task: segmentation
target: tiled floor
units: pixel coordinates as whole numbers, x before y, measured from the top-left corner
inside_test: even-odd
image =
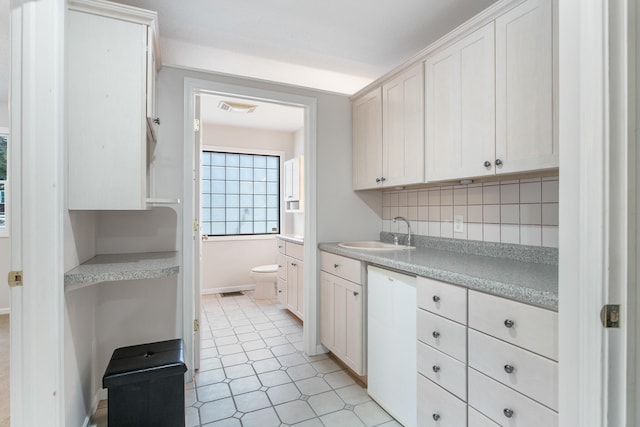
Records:
[[[9,315],[0,315],[0,427],[9,427],[10,423],[10,409],[9,392],[10,388],[9,365],[9,347],[10,343],[9,334]]]
[[[249,291],[245,295],[224,297],[217,295],[203,296],[202,301],[201,332],[201,365],[195,381],[186,386],[186,419],[188,427],[229,427],[233,426],[254,427],[276,427],[295,426],[314,427],[401,426],[369,397],[365,391],[337,364],[326,356],[306,357],[302,351],[302,325],[275,301],[254,301]],[[96,426],[106,426],[106,408],[102,407],[96,414]]]

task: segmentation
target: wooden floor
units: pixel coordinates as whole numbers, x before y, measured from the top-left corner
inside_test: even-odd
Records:
[[[9,337],[9,315],[0,315],[0,427],[10,427],[10,421],[9,388],[10,387],[9,374],[9,346],[10,342]]]

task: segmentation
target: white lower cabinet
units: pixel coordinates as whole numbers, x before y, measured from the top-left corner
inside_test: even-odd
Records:
[[[416,402],[417,398],[416,373],[417,369],[416,332],[416,312],[413,308],[416,302],[416,278],[402,274],[370,266],[368,270],[367,290],[368,296],[367,316],[368,382],[368,393],[375,400],[395,419],[406,427],[416,426]]]
[[[417,409],[418,427],[432,426],[437,427],[463,427],[467,425],[467,403],[432,382],[418,373],[417,378],[417,388],[418,400]]]
[[[360,261],[325,252],[321,252],[320,299],[320,342],[357,374],[362,376],[366,374],[364,351],[364,305],[365,297],[360,277]]]
[[[501,425],[506,425],[510,427],[551,427],[558,426],[558,414],[550,409],[477,371],[470,368],[468,372],[469,390],[469,404],[487,416]]]
[[[558,425],[557,313],[552,311],[420,277],[417,280],[417,370],[418,374],[417,419],[419,426],[459,426],[480,427],[503,426],[516,427],[539,426],[552,427]]]
[[[285,306],[295,315],[301,320],[303,320],[304,290],[304,259],[303,254],[304,248],[302,244],[277,239],[279,252],[277,260],[278,264],[278,301]]]

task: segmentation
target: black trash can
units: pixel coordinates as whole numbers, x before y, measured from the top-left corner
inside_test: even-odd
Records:
[[[184,362],[182,339],[164,341],[119,348],[114,351],[103,378],[103,387],[108,389],[108,427],[185,427],[184,376],[187,368]]]

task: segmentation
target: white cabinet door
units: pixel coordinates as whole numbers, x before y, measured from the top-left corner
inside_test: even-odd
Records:
[[[495,142],[495,109],[494,24],[492,22],[425,61],[426,136],[425,149],[426,181],[433,181],[494,174],[494,168],[485,166],[485,161],[493,166]]]
[[[297,262],[296,273],[297,297],[296,309],[297,309],[296,313],[302,321],[304,317],[304,262],[300,261]]]
[[[344,307],[345,343],[344,347],[345,351],[344,356],[345,363],[360,375],[364,375],[363,364],[363,299],[362,286],[344,280]],[[343,287],[338,285],[337,289]]]
[[[497,167],[497,173],[508,173],[539,169],[558,167],[558,146],[553,134],[553,60],[552,7],[551,0],[529,0],[496,19],[496,163],[499,159],[503,165]]]
[[[381,187],[382,169],[382,89],[378,87],[362,97],[354,101],[352,106],[353,136],[353,190],[368,189]]]
[[[299,192],[300,188],[299,181],[299,158],[294,158],[288,160],[284,162],[284,176],[285,192],[284,197],[285,201],[299,201]]]
[[[368,317],[368,355],[368,392],[380,405],[404,426],[416,426],[416,399],[417,393],[416,382],[417,358],[416,335],[416,278],[374,267],[368,267],[368,305],[367,309]]]
[[[404,72],[389,82],[383,85],[382,103],[383,107],[383,170],[384,186],[392,186],[424,183],[424,65],[420,63]]]
[[[287,293],[287,308],[295,314],[297,314],[298,294],[298,261],[287,258]]]
[[[320,277],[320,305],[319,309],[320,313],[320,335],[321,343],[330,349],[335,348],[334,331],[335,324],[334,317],[334,276],[321,270]]]

